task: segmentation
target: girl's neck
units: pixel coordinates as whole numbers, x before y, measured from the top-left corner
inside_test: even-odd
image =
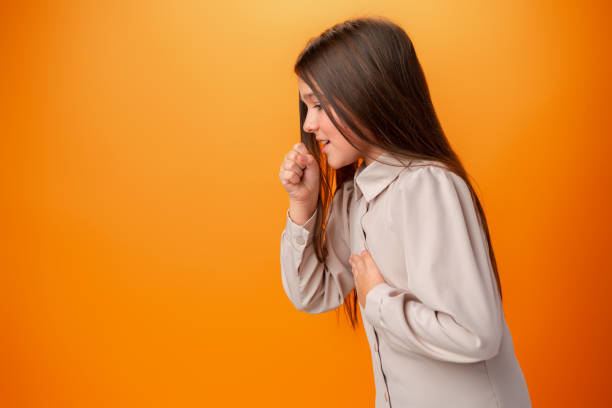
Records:
[[[371,157],[366,156],[364,159],[365,165],[366,167],[370,164],[376,160],[373,159],[377,159],[383,152],[382,150],[375,150],[377,151],[369,152],[370,156]]]

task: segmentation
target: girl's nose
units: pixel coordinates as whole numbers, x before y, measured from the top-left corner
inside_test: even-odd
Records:
[[[316,116],[313,111],[309,109],[304,120],[303,129],[305,132],[309,133],[313,133],[317,130],[318,126],[316,118]]]
[[[309,133],[313,133],[315,132],[317,127],[314,121],[310,120],[306,119],[308,120],[305,120],[303,128],[305,132]]]

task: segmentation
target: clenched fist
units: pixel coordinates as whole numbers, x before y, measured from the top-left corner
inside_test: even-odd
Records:
[[[293,149],[286,154],[281,164],[279,172],[279,176],[281,183],[289,195],[290,203],[289,215],[292,220],[298,224],[301,225],[307,221],[313,213],[316,207],[320,188],[320,169],[317,161],[304,144],[301,142],[294,145]]]

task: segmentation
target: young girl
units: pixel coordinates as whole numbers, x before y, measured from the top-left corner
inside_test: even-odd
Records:
[[[409,36],[398,26],[385,18],[359,18],[333,26],[309,42],[294,65],[298,80],[302,140],[283,159],[278,175],[289,196],[286,225],[281,237],[280,257],[283,288],[296,309],[310,313],[324,313],[344,304],[354,328],[357,321],[357,300],[371,350],[376,390],[376,407],[451,407],[456,408],[531,407],[528,389],[513,349],[512,338],[504,318],[500,281],[484,212],[460,161],[447,140],[434,111],[426,81]]]

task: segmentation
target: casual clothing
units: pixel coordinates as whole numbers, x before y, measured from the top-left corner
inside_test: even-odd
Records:
[[[345,297],[356,287],[348,257],[368,249],[385,280],[370,290],[360,310],[372,356],[376,393],[375,407],[527,408],[531,406],[526,382],[514,352],[512,337],[506,323],[491,264],[484,229],[479,223],[469,189],[461,178],[445,168],[436,167],[430,162],[413,162],[411,167],[401,167],[374,161],[369,165],[361,164],[352,180],[347,180],[338,188],[332,201],[326,231],[328,256],[324,264],[318,261],[313,243],[315,213],[303,226],[296,225],[286,212],[286,224],[281,236],[280,256],[282,283],[287,296],[297,309],[310,313],[323,313],[341,306]],[[376,159],[387,163],[400,164],[399,160],[386,152]]]

